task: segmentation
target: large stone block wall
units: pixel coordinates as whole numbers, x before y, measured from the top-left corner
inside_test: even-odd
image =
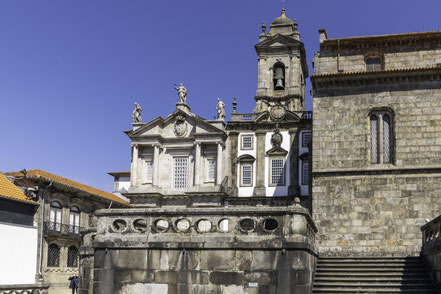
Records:
[[[422,239],[420,228],[427,220],[439,215],[441,208],[439,198],[441,194],[441,173],[433,174],[414,174],[404,175],[379,173],[372,175],[334,175],[314,178],[313,196],[314,219],[319,229],[317,237],[317,246],[321,255],[352,255],[369,256],[392,255],[404,256],[411,255],[418,255],[421,249]]]
[[[95,252],[95,293],[154,293],[161,294],[184,293],[216,294],[263,293],[310,293],[316,260],[315,256],[306,251],[279,250],[275,251],[259,250],[219,250],[135,249],[112,249],[108,250],[100,249]]]

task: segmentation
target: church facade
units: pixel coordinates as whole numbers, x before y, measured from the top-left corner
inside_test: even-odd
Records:
[[[97,212],[98,224],[87,255],[82,260],[88,269],[83,272],[93,272],[93,293],[311,293],[318,257],[406,257],[418,255],[421,249],[421,225],[439,215],[441,203],[438,199],[441,171],[439,161],[441,150],[441,32],[422,33],[339,39],[328,39],[325,30],[319,31],[320,49],[313,62],[312,88],[312,113],[305,110],[305,82],[309,75],[304,45],[301,41],[297,23],[290,20],[283,9],[267,30],[264,24],[255,48],[258,58],[256,104],[250,113],[237,113],[235,100],[230,122],[225,122],[224,103],[218,99],[218,119],[208,120],[191,112],[191,100],[184,85],[175,86],[179,97],[175,112],[143,124],[140,114],[141,108],[137,104],[133,116],[133,129],[125,132],[131,140],[130,186],[124,194],[134,207],[126,209],[108,209]],[[91,289],[83,288],[79,293],[87,293]]]

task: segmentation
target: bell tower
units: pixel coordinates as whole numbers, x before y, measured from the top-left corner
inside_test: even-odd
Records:
[[[259,37],[259,43],[255,47],[258,57],[258,84],[256,96],[256,106],[253,112],[257,114],[269,110],[271,106],[282,103],[288,111],[295,112],[303,112],[305,107],[304,105],[305,97],[305,81],[308,76],[308,71],[305,52],[304,45],[300,40],[297,21],[291,21],[286,15],[285,9],[283,8],[280,16],[276,18],[270,26],[269,32],[266,32],[266,27],[264,22],[262,25],[262,32]]]

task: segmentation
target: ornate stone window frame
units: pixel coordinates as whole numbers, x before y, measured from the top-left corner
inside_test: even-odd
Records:
[[[367,117],[368,125],[368,130],[369,137],[368,144],[369,148],[367,148],[368,156],[368,161],[370,165],[395,164],[395,114],[392,108],[388,107],[377,107],[371,109],[368,113]],[[373,144],[371,119],[375,116],[377,119],[377,144],[376,148],[377,152],[377,158],[373,157],[372,153],[373,149],[372,143]],[[387,123],[385,120],[387,116],[389,120]],[[387,152],[388,154],[388,159],[387,156]],[[388,125],[387,127],[386,122]]]
[[[255,159],[252,155],[246,154],[240,156],[237,160],[237,162],[239,166],[239,186],[242,187],[253,187],[254,185],[254,163]],[[251,179],[250,184],[243,184],[243,168],[244,166],[248,166],[250,167]]]
[[[286,184],[286,156],[269,156],[269,165],[268,182],[268,186],[272,187],[281,186],[285,186]],[[274,161],[275,160],[281,160],[282,162],[283,168],[282,166],[283,175],[282,182],[280,183],[273,183],[272,180],[273,170],[273,166],[272,161]]]
[[[253,150],[254,148],[254,134],[241,134],[240,146],[240,150]],[[244,147],[244,137],[250,137],[251,139],[251,146],[249,147]]]

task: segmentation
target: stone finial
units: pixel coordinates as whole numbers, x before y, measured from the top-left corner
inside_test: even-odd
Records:
[[[132,117],[133,123],[140,123],[142,122],[141,111],[143,111],[143,110],[137,102],[135,102],[135,107],[133,111]]]
[[[328,38],[327,33],[325,29],[319,29],[319,42],[320,44],[324,42]]]
[[[301,201],[299,197],[295,197],[294,200],[294,202],[296,206],[300,206]]]
[[[237,110],[237,103],[236,98],[235,96],[232,104],[233,106],[232,114],[236,114],[237,113],[236,108]]]
[[[262,34],[265,34],[266,32],[266,25],[264,21],[262,23],[261,29],[262,27]]]

